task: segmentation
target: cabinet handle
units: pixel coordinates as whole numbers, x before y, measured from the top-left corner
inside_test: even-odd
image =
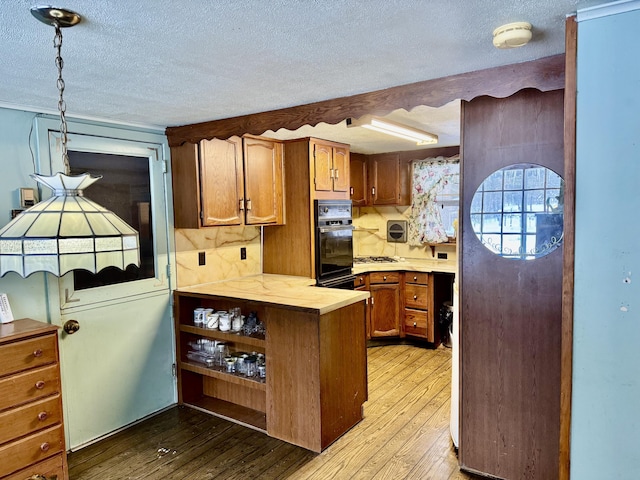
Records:
[[[417,281],[417,276],[414,276],[413,279],[415,281]]]
[[[45,442],[41,444],[40,449],[43,452],[47,452],[49,450],[50,446],[48,442]]]
[[[415,321],[413,324],[414,329],[416,326],[417,328],[417,324]]]
[[[383,281],[386,281],[387,279],[387,277],[385,276],[383,276]]]
[[[37,349],[33,352],[33,356],[37,358],[41,357],[43,354],[43,353],[42,349]]]
[[[375,187],[372,187],[371,190],[372,195],[375,196]]]
[[[339,170],[337,169],[335,169],[335,179],[338,179],[339,177]]]
[[[244,211],[244,198],[240,198],[239,203],[239,209],[240,211]]]
[[[354,195],[354,187],[350,187],[350,195]]]
[[[251,199],[247,199],[246,204],[246,208],[248,211],[252,209]]]
[[[374,303],[374,298],[372,297],[370,297],[370,305],[373,305]]]
[[[34,386],[35,386],[36,389],[41,390],[44,388],[45,384],[45,382],[41,380],[39,381],[37,381]]]
[[[48,417],[48,416],[47,412],[43,411],[44,412],[40,412],[37,417],[39,421],[45,421]]]
[[[335,178],[334,175],[334,169],[332,169],[334,168],[330,169],[330,178],[333,178],[331,179]]]
[[[415,300],[417,300],[417,295],[414,295],[413,298]]]

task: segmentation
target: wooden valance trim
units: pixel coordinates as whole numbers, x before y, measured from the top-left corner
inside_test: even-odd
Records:
[[[228,138],[234,135],[253,134],[259,135],[269,130],[287,129],[294,130],[304,125],[315,125],[321,122],[336,124],[348,117],[358,118],[366,114],[385,115],[396,109],[402,108],[408,111],[419,105],[439,107],[455,99],[470,100],[476,97],[485,95],[498,98],[505,98],[523,89],[534,88],[544,92],[564,88],[564,76],[565,60],[564,53],[528,62],[497,67],[399,86],[377,91],[276,110],[182,126],[168,127],[166,133],[170,146],[177,146],[187,142],[196,143],[203,139]]]

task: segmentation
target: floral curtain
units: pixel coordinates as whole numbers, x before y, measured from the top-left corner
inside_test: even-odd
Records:
[[[417,246],[424,244],[430,244],[448,242],[448,237],[444,227],[436,199],[437,194],[455,177],[459,175],[459,155],[448,158],[440,157],[426,159],[412,162],[412,203],[408,226],[408,241],[410,245]]]

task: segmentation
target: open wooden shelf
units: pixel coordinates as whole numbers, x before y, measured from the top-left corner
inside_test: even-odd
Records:
[[[187,362],[180,362],[180,368],[186,370],[205,376],[215,378],[222,381],[261,391],[266,392],[266,383],[258,379],[254,379],[231,374],[203,366],[195,363]]]
[[[266,434],[266,414],[252,409],[216,398],[206,396],[202,396],[184,403],[184,404],[212,414],[228,420],[230,420],[260,431]]]
[[[243,335],[236,333],[232,333],[222,332],[218,330],[206,329],[189,325],[180,324],[180,331],[195,334],[204,337],[211,338],[228,342],[239,343],[243,345],[256,347],[264,349],[266,344],[265,339]]]

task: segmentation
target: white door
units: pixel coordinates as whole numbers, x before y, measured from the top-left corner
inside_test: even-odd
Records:
[[[174,338],[171,310],[169,211],[168,179],[166,174],[165,145],[86,134],[70,133],[68,142],[71,170],[73,174],[94,170],[105,176],[85,191],[87,197],[114,211],[140,231],[142,263],[140,267],[94,275],[87,272],[71,272],[58,279],[48,274],[48,288],[52,322],[62,327],[70,320],[77,321],[80,329],[71,335],[61,330],[60,340],[64,413],[68,449],[76,449],[174,403],[176,399],[173,369],[174,359]],[[47,132],[51,172],[64,171],[59,152],[59,135],[56,126],[49,126]],[[94,129],[77,126],[73,131]]]

